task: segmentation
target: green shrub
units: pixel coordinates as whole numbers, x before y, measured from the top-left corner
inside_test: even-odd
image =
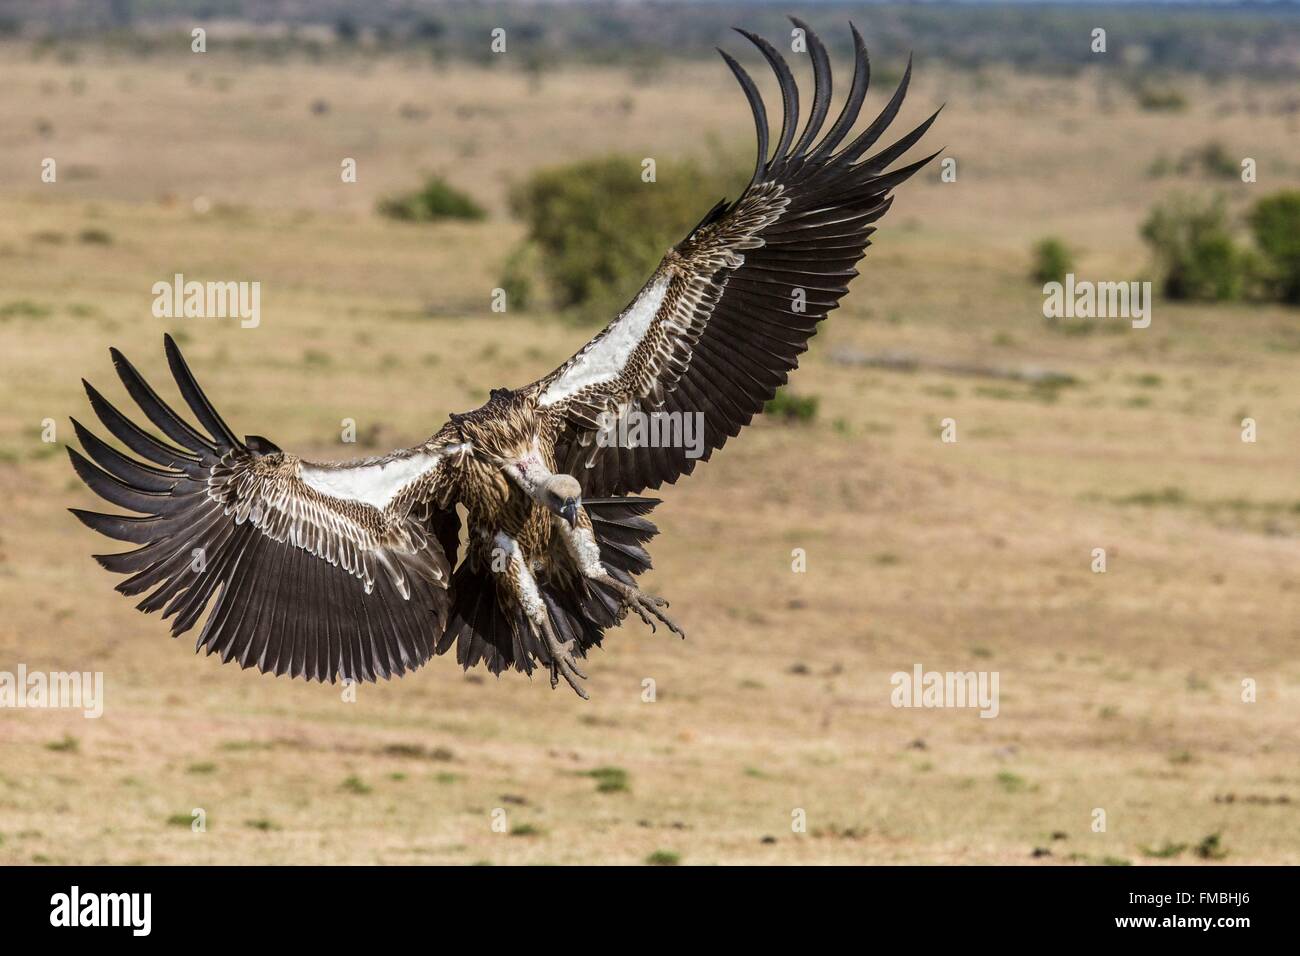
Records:
[[[1241,296],[1246,258],[1233,239],[1229,229],[1226,211],[1221,198],[1207,202],[1181,197],[1155,207],[1143,225],[1140,233],[1152,247],[1163,278],[1163,291],[1167,298],[1179,300],[1230,300]]]
[[[413,192],[382,198],[377,204],[377,211],[382,215],[396,220],[410,222],[429,222],[443,219],[480,220],[486,217],[486,211],[470,197],[447,183],[443,177],[435,175],[427,178],[423,186]]]
[[[341,785],[341,789],[353,794],[364,795],[371,793],[373,788],[356,775],[351,775],[344,780]]]
[[[1198,167],[1204,175],[1227,179],[1236,179],[1241,171],[1238,158],[1232,155],[1221,141],[1210,141],[1195,149],[1191,150],[1185,159],[1185,165]]]
[[[1184,110],[1188,106],[1186,97],[1176,88],[1169,86],[1160,86],[1152,84],[1144,84],[1136,90],[1135,94],[1138,104],[1143,110],[1159,112],[1175,112]]]
[[[597,780],[597,791],[603,793],[626,792],[629,788],[629,777],[627,771],[623,768],[611,766],[606,766],[587,772],[587,775]]]
[[[1187,848],[1187,843],[1176,843],[1166,840],[1162,846],[1155,848],[1143,845],[1139,846],[1140,851],[1147,857],[1163,859],[1178,858]]]
[[[1046,237],[1036,243],[1033,250],[1033,277],[1038,283],[1064,282],[1066,275],[1074,270],[1071,254],[1063,241],[1055,237]]]
[[[12,318],[45,318],[52,314],[50,307],[24,299],[8,302],[0,306],[0,320]]]
[[[764,412],[787,422],[808,423],[816,417],[819,401],[816,396],[795,396],[788,389],[783,387],[777,391],[772,400],[766,403]]]
[[[1300,304],[1300,190],[1288,190],[1266,197],[1257,202],[1247,216],[1256,244],[1268,267],[1270,281],[1275,284],[1280,297],[1288,303]]]
[[[1186,150],[1174,161],[1167,154],[1161,153],[1147,169],[1147,175],[1156,178],[1173,175],[1186,176],[1197,174],[1223,179],[1237,179],[1241,173],[1240,159],[1231,152],[1221,141],[1212,140]]]
[[[644,182],[642,162],[632,157],[610,156],[537,172],[511,191],[510,209],[527,227],[529,242],[536,248],[541,272],[556,307],[609,317],[625,304],[650,275],[664,254],[726,193],[736,194],[736,177],[704,172],[696,163],[658,163],[655,182]],[[727,163],[709,162],[708,169],[727,168]]]
[[[506,294],[507,310],[526,310],[533,304],[535,297],[535,281],[541,272],[541,261],[536,243],[524,242],[513,250],[504,264],[499,285]]]
[[[1222,845],[1220,833],[1216,832],[1206,836],[1194,849],[1195,855],[1204,860],[1221,860],[1228,855],[1227,849]]]

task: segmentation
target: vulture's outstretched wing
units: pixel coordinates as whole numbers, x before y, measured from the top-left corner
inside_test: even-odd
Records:
[[[630,306],[570,360],[535,385],[539,406],[558,422],[557,463],[580,479],[587,496],[621,495],[657,487],[692,471],[696,461],[683,438],[684,416],[701,415],[703,428],[702,460],[740,431],[786,381],[819,322],[840,302],[877,221],[891,206],[891,190],[938,154],[887,173],[886,168],[918,141],[938,113],[888,147],[862,160],[899,111],[910,79],[911,62],[897,90],[877,118],[845,146],[838,148],[856,121],[868,86],[869,66],[863,39],[853,27],[856,61],[853,83],[839,116],[819,140],[831,100],[831,71],[825,47],[803,22],[791,19],[805,33],[814,73],[814,95],[810,115],[797,139],[798,91],[788,65],[768,42],[742,30],[772,66],[782,90],[783,116],[780,138],[769,159],[767,114],[753,80],[735,60],[720,50],[748,99],[758,131],[758,161],[751,181],[735,204],[720,203],[665,259]],[[626,447],[639,433],[625,426],[634,411],[642,414],[641,447]]]
[[[206,435],[169,408],[117,350],[110,353],[123,384],[149,420],[174,446],[139,428],[84,381],[91,406],[107,430],[145,462],[121,453],[72,420],[88,459],[69,447],[74,470],[99,497],[144,516],[117,516],[72,509],[81,522],[111,538],[141,546],[132,551],[95,557],[107,570],[131,575],[116,588],[126,596],[149,592],[137,607],[173,618],[173,637],[192,629],[210,603],[212,608],[195,646],[263,672],[332,682],[340,678],[360,681],[400,675],[429,659],[447,617],[450,569],[444,543],[455,549],[455,532],[447,533],[448,514],[439,511],[448,462],[458,450],[435,441],[382,458],[335,464],[313,464],[284,453],[263,438],[237,439],[199,388],[171,336],[166,337],[166,355],[179,389]]]

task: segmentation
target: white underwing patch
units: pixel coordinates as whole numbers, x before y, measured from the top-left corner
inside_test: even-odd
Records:
[[[444,456],[440,453],[425,452],[385,462],[347,467],[333,467],[312,465],[305,462],[300,464],[299,476],[306,485],[323,494],[336,498],[364,502],[382,511],[404,487],[441,463]]]
[[[587,387],[611,381],[622,373],[633,352],[645,337],[664,300],[670,280],[668,276],[662,276],[642,291],[629,308],[597,339],[575,358],[571,366],[550,385],[539,398],[539,405],[548,406],[568,398]]]

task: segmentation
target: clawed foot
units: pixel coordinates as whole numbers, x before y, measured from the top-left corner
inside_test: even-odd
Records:
[[[587,675],[578,668],[573,652],[574,646],[573,642],[560,642],[549,619],[543,619],[539,627],[547,646],[550,658],[551,686],[555,690],[561,676],[583,700],[589,699],[589,695],[578,681],[587,679]]]
[[[611,582],[622,598],[622,606],[624,611],[630,610],[636,613],[644,623],[648,625],[653,632],[657,631],[654,618],[663,623],[673,632],[685,639],[686,634],[673,620],[660,609],[668,607],[670,603],[662,598],[645,593],[635,586],[612,580]]]

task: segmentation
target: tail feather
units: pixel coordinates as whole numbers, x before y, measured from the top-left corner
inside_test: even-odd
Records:
[[[522,610],[500,600],[496,577],[488,568],[476,567],[468,557],[455,572],[450,585],[454,599],[447,625],[435,648],[440,656],[455,646],[457,660],[466,671],[482,663],[493,675],[512,668],[530,675],[536,667],[547,662],[548,653],[533,632]],[[660,502],[653,498],[604,498],[584,501],[606,570],[621,582],[632,583],[633,576],[652,568],[650,556],[643,546],[659,531],[645,516]],[[597,581],[569,578],[552,580],[542,576],[537,583],[560,641],[574,641],[577,655],[585,657],[588,649],[600,645],[606,629],[616,626],[620,615],[620,603],[611,588]]]

